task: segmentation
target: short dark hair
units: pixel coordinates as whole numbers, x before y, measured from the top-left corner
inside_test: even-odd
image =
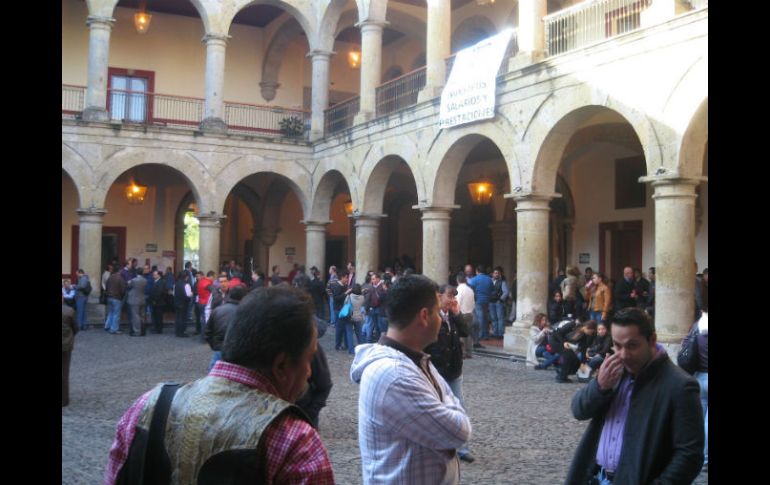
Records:
[[[465,283],[466,281],[466,277],[464,273],[465,272],[460,271],[456,276],[456,280],[458,283],[459,284]]]
[[[649,316],[645,312],[638,308],[634,307],[631,307],[622,309],[615,313],[611,320],[611,325],[625,326],[634,325],[638,326],[640,334],[649,340],[649,339],[655,331],[655,327]]]
[[[222,348],[222,360],[259,371],[269,370],[279,353],[285,352],[292,361],[298,361],[309,346],[314,332],[313,309],[310,297],[306,292],[285,285],[281,286],[264,287],[250,292],[242,299],[230,323]]]
[[[455,286],[454,285],[446,284],[441,284],[438,290],[439,294],[445,294],[449,289],[451,294],[453,296],[457,295],[457,291]]]
[[[249,292],[245,285],[239,284],[228,288],[227,296],[229,299],[238,301],[242,300],[244,296]]]
[[[436,283],[423,275],[409,274],[398,279],[388,292],[387,305],[389,320],[389,324],[399,329],[404,329],[409,325],[422,308],[433,309],[437,304],[436,294],[439,289]]]
[[[215,272],[210,270],[206,275],[208,277],[212,277],[216,275],[216,273]]]

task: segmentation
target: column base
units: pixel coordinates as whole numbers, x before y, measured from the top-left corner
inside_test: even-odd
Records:
[[[374,112],[363,111],[359,111],[359,113],[355,115],[353,123],[355,125],[359,124],[364,123],[374,118],[375,114]]]
[[[309,133],[309,141],[314,141],[322,139],[324,136],[324,131],[312,130]]]
[[[509,59],[508,68],[509,71],[517,70],[541,61],[546,57],[545,51],[529,51],[519,52],[514,56]]]
[[[444,86],[427,86],[420,91],[419,90],[417,102],[421,103],[441,96]]]
[[[503,347],[505,351],[513,354],[526,356],[529,342],[529,329],[530,323],[528,323],[523,327],[521,322],[514,322],[511,327],[506,327],[503,342]]]
[[[81,115],[81,119],[87,121],[93,121],[106,122],[110,120],[110,114],[106,109],[94,107],[88,107],[82,111]]]
[[[227,133],[227,126],[223,120],[219,118],[214,117],[204,118],[199,126],[201,131],[211,133]]]

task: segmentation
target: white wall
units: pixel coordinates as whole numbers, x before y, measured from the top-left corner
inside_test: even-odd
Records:
[[[642,268],[654,267],[654,208],[651,188],[647,187],[646,205],[644,208],[615,210],[615,160],[636,155],[637,154],[613,144],[595,143],[592,148],[569,166],[569,172],[566,177],[574,198],[576,219],[573,232],[572,259],[568,264],[577,264],[579,253],[590,253],[590,263],[578,265],[583,269],[590,265],[596,272],[599,267],[599,223],[624,221],[641,220],[643,228],[642,253]]]

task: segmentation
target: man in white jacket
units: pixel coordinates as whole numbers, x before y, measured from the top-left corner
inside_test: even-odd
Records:
[[[456,450],[469,440],[471,431],[469,418],[447,384],[430,361],[430,356],[421,351],[428,345],[436,341],[441,325],[437,287],[433,281],[421,275],[409,275],[398,280],[390,290],[387,305],[390,317],[388,331],[376,344],[367,344],[356,346],[356,356],[351,367],[351,379],[360,385],[358,414],[359,422],[359,444],[361,452],[364,484],[416,483],[423,484],[459,484],[459,462]]]

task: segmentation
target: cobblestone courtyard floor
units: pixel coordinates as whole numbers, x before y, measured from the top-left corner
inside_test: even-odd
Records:
[[[473,427],[470,447],[477,460],[472,464],[461,464],[461,482],[468,484],[558,484],[563,482],[573,452],[588,422],[577,422],[568,411],[571,396],[584,384],[557,384],[551,371],[539,372],[525,369],[524,364],[477,356],[464,362],[464,396]],[[135,399],[159,382],[170,380],[185,382],[205,375],[211,354],[208,346],[196,338],[178,339],[173,336],[173,330],[167,327],[164,334],[135,338],[124,335],[111,335],[97,328],[77,334],[72,360],[69,407],[62,408],[62,484],[99,484],[101,480],[118,419]],[[349,381],[348,373],[352,356],[333,350],[333,328],[319,341],[326,351],[334,383],[327,406],[321,413],[320,434],[329,452],[338,484],[360,484],[360,461],[357,438],[357,405],[358,387]],[[695,483],[699,485],[708,483],[707,474],[701,474]]]

